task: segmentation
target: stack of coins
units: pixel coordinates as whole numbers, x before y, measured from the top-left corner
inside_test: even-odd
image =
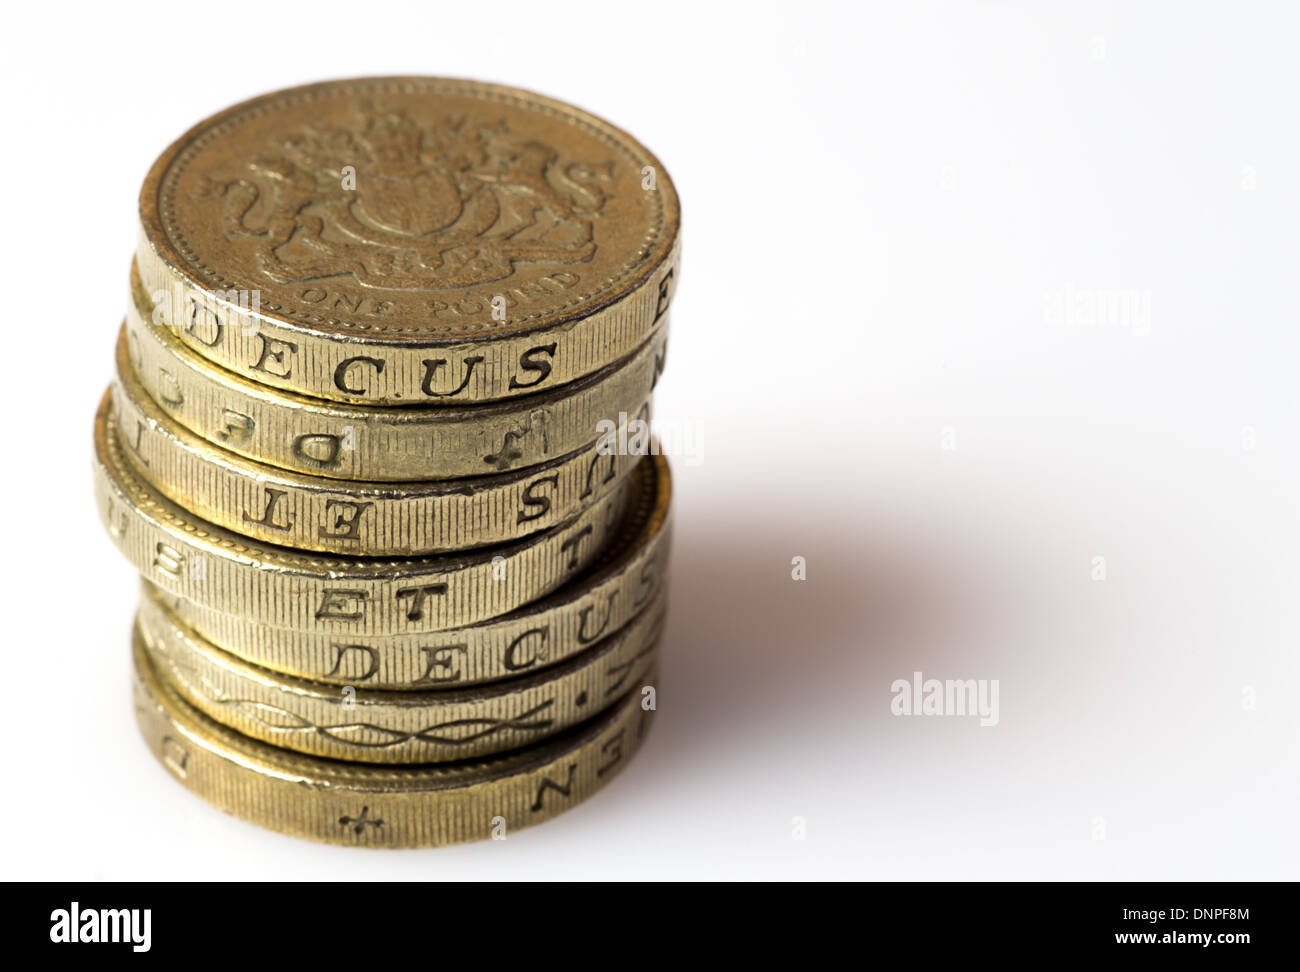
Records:
[[[520,90],[454,79],[383,78],[323,83],[270,94],[228,109],[190,129],[155,162],[142,189],[140,236],[112,384],[95,419],[97,503],[110,535],[144,580],[134,632],[135,700],[141,731],[155,755],[185,787],[224,810],[279,831],[333,843],[399,847],[498,837],[561,812],[605,784],[637,750],[653,710],[657,647],[664,620],[670,496],[669,469],[656,448],[628,448],[630,424],[649,422],[652,391],[662,368],[679,250],[678,197],[657,159],[618,128],[573,107]]]

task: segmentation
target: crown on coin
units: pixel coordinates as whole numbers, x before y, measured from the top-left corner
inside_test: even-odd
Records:
[[[369,117],[366,127],[355,137],[364,157],[386,170],[406,170],[420,164],[423,131],[401,112],[375,113]]]

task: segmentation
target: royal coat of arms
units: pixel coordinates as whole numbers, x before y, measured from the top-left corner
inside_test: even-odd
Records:
[[[510,276],[518,263],[565,265],[589,261],[595,253],[593,227],[607,199],[612,164],[562,159],[556,151],[533,139],[514,135],[503,122],[486,123],[461,116],[422,126],[400,112],[386,112],[364,103],[358,112],[363,121],[350,128],[309,126],[277,137],[271,150],[250,158],[242,170],[204,177],[195,188],[197,196],[222,198],[225,235],[256,240],[256,261],[270,279],[284,284],[350,275],[362,286],[409,290],[436,290],[498,281]]]

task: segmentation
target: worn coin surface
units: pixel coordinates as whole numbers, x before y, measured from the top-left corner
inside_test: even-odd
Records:
[[[118,547],[143,576],[173,594],[218,611],[237,614],[257,623],[312,633],[363,633],[375,635],[434,631],[469,625],[511,611],[563,585],[595,559],[607,539],[614,535],[628,503],[655,492],[654,466],[643,460],[624,483],[564,523],[520,541],[447,556],[415,558],[349,558],[310,553],[261,543],[209,524],[166,499],[135,473],[125,456],[112,413],[111,398],[107,393],[96,418],[94,480],[100,515]]]
[[[601,438],[581,449],[537,466],[464,480],[381,484],[321,478],[284,470],[239,456],[202,439],[171,418],[141,386],[120,342],[112,403],[127,456],[136,473],[172,501],[205,520],[248,537],[299,549],[368,556],[406,556],[448,552],[515,540],[559,524],[621,483],[640,457],[603,449]],[[648,401],[635,416],[649,418]]]
[[[627,357],[564,387],[504,402],[471,406],[384,408],[331,403],[269,388],[218,367],[181,344],[172,328],[151,323],[147,309],[132,301],[119,341],[148,394],[178,422],[205,439],[247,458],[319,477],[374,481],[436,480],[474,477],[538,464],[579,449],[634,412],[649,398],[666,361],[667,325],[657,328],[645,344]]]
[[[535,743],[601,711],[626,693],[652,666],[664,618],[665,598],[661,595],[621,631],[567,661],[538,673],[474,688],[427,691],[379,691],[331,685],[278,674],[250,664],[211,645],[152,598],[143,598],[136,623],[151,659],[168,682],[187,702],[222,724],[262,741],[318,756],[378,763],[419,763],[452,761],[487,755]]]
[[[162,590],[145,580],[142,597],[156,599],[208,640],[235,655],[263,667],[326,683],[383,689],[401,689],[463,686],[523,675],[566,660],[621,629],[650,604],[666,584],[671,534],[671,480],[667,461],[660,455],[647,459],[654,472],[654,489],[634,496],[625,518],[589,568],[554,593],[500,617],[450,631],[379,636],[353,630],[357,625],[338,621],[338,631],[299,631],[269,627],[242,615],[226,613]]]
[[[379,404],[472,403],[529,394],[591,374],[642,345],[667,311],[677,280],[679,209],[674,186],[658,160],[623,131],[575,107],[518,89],[457,79],[405,77],[331,81],[272,93],[232,107],[196,125],[168,148],[153,166],[141,191],[138,259],[145,286],[164,303],[184,343],[214,362],[275,387],[333,400]]]
[[[371,847],[430,847],[509,834],[557,815],[593,793],[615,776],[640,746],[654,712],[654,670],[607,711],[542,743],[503,755],[454,763],[417,766],[384,766],[318,758],[269,745],[226,728],[186,703],[155,669],[138,634],[134,642],[136,716],[142,735],[160,763],[187,789],[220,809],[252,823],[287,834],[334,844]]]

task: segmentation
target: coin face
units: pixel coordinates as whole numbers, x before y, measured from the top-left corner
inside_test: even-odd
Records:
[[[522,344],[466,376],[465,397],[492,398],[534,390],[544,368],[548,377],[562,354],[570,358],[559,371],[566,380],[600,366],[598,346],[617,328],[628,346],[644,338],[669,296],[661,278],[677,243],[678,204],[670,181],[653,155],[619,129],[572,106],[520,90],[470,81],[430,78],[384,78],[322,83],[274,93],[231,108],[201,123],[172,145],[154,165],[141,192],[142,264],[149,288],[169,288],[180,282],[212,295],[256,294],[255,307],[235,299],[277,345],[219,346],[222,315],[209,307],[179,306],[175,314],[182,336],[210,356],[279,384],[295,386],[290,369],[300,342],[323,338],[403,348],[502,342],[559,328],[648,289],[631,322],[623,321],[521,362]],[[358,359],[356,348],[332,370],[316,367],[327,388],[304,388],[333,398],[406,401],[450,396],[469,357],[436,365]]]

